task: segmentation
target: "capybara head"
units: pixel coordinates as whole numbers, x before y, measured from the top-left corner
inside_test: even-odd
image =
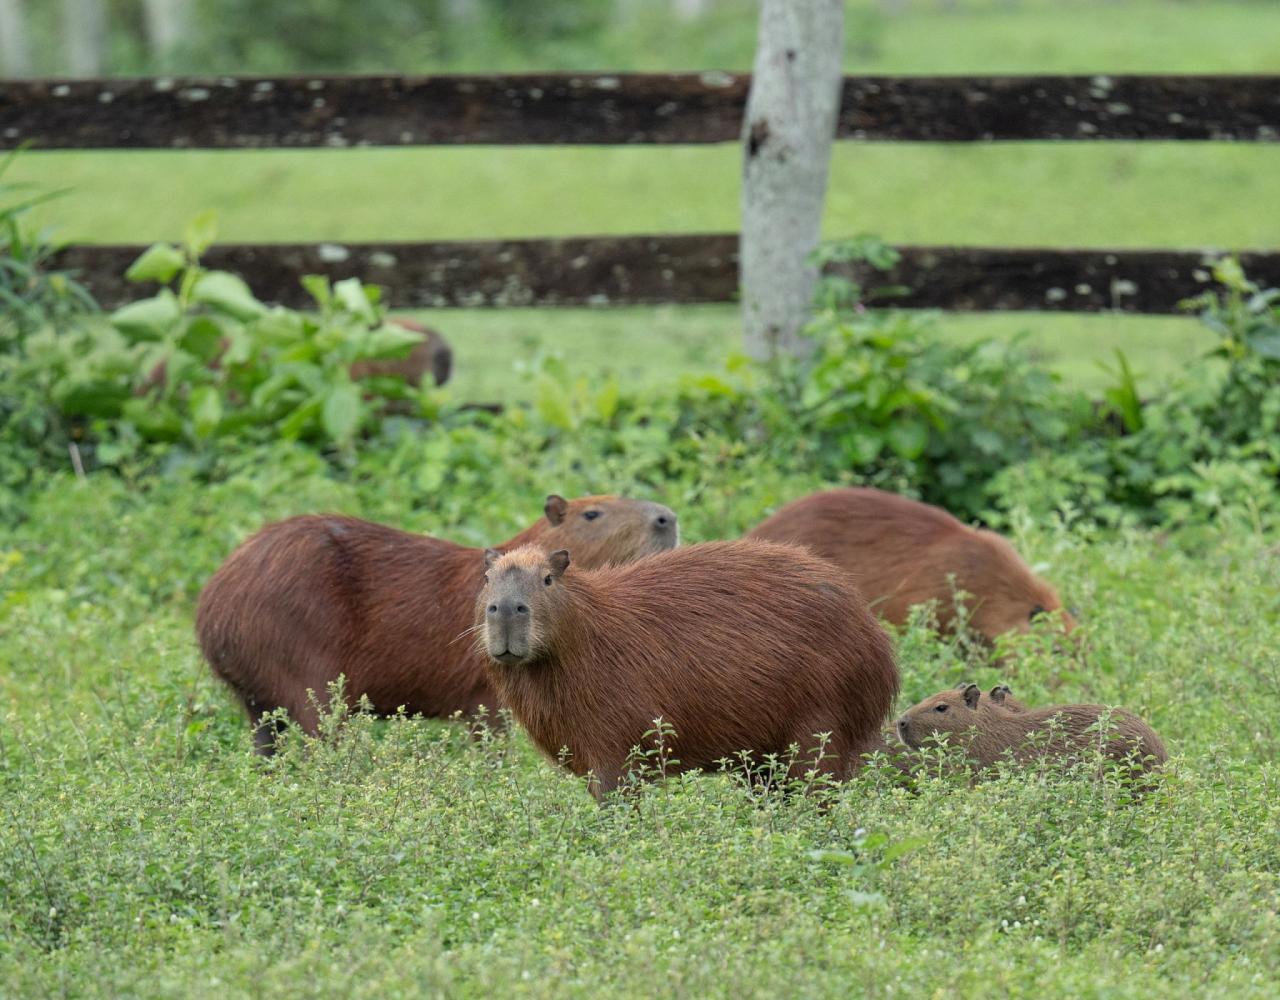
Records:
[[[481,623],[481,640],[488,657],[507,666],[532,663],[538,659],[551,635],[563,588],[562,577],[570,562],[569,553],[563,549],[548,553],[534,546],[524,546],[506,554],[494,549],[487,550],[485,582],[477,601],[477,617]]]
[[[589,496],[570,500],[552,493],[544,506],[545,519],[521,537],[520,541],[534,543],[548,551],[567,549],[573,552],[574,562],[586,569],[629,562],[673,548],[678,544],[677,516],[670,508],[654,502],[614,496]]]
[[[906,711],[896,722],[897,734],[904,744],[913,749],[919,749],[928,738],[936,734],[949,733],[962,734],[980,725],[979,705],[983,694],[976,684],[969,684],[962,688],[948,689],[924,700]]]
[[[1008,541],[999,535],[988,531],[978,531],[971,537],[983,547],[973,561],[984,569],[980,576],[985,592],[979,595],[969,624],[981,635],[992,637],[1013,631],[1026,632],[1044,616],[1056,612],[1064,631],[1071,632],[1076,624],[1072,615],[1064,608],[1054,587],[1036,575],[1021,559]]]

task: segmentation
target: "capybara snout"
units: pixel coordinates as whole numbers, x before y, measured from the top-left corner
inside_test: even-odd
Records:
[[[547,605],[555,599],[552,591],[568,566],[571,558],[566,550],[558,550],[548,555],[537,549],[520,550],[521,559],[511,559],[497,566],[503,555],[500,550],[490,549],[485,552],[486,573],[484,586],[478,598],[477,615],[480,619],[483,645],[489,656],[507,666],[535,660],[541,651],[542,624],[548,611]]]

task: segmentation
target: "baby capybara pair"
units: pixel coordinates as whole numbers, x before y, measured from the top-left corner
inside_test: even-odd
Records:
[[[484,573],[484,551],[341,516],[299,516],[266,526],[236,549],[205,586],[197,607],[196,628],[202,650],[213,671],[231,687],[248,710],[260,751],[273,747],[274,727],[261,724],[262,715],[282,707],[309,733],[317,732],[317,699],[327,699],[327,686],[345,674],[345,693],[350,703],[366,695],[376,711],[442,717],[500,706],[484,665],[470,638],[474,604]],[[672,547],[677,543],[676,516],[667,506],[612,496],[583,497],[570,502],[555,494],[546,500],[544,518],[500,547],[505,550],[531,544],[555,548],[570,547],[584,567],[634,560]]]
[[[935,601],[940,626],[948,628],[955,624],[955,590],[971,594],[969,628],[989,641],[1008,631],[1025,631],[1031,622],[1047,612],[1059,611],[1061,604],[1054,588],[1034,574],[1003,536],[968,526],[940,508],[876,489],[844,488],[816,493],[787,504],[749,533],[751,537],[804,546],[850,573],[877,614],[896,625],[906,623],[911,606]],[[1069,630],[1075,623],[1069,614],[1060,610],[1062,625]]]
[[[1070,704],[1029,709],[1009,696],[1007,687],[997,687],[985,698],[976,684],[966,684],[935,694],[907,710],[894,724],[900,741],[913,750],[919,750],[927,740],[944,734],[964,747],[976,765],[987,768],[1006,757],[1020,764],[1047,757],[1070,761],[1096,749],[1117,762],[1130,763],[1143,771],[1160,767],[1168,758],[1160,738],[1145,721],[1127,710],[1092,704]]]

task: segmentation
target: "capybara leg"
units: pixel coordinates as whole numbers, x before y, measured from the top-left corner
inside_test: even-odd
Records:
[[[607,796],[618,788],[621,780],[621,769],[609,767],[597,767],[592,769],[588,778],[588,787],[597,802],[603,804]]]
[[[263,718],[275,710],[278,706],[256,703],[249,706],[249,712],[255,752],[262,756],[272,756],[277,748],[277,741],[284,731],[285,725],[282,720]]]

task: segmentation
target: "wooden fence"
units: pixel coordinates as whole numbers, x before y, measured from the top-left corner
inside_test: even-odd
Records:
[[[36,149],[233,149],[490,144],[700,144],[738,141],[749,82],[745,75],[710,72],[672,75],[585,74],[407,77],[177,78],[0,82],[0,147],[30,142]],[[354,276],[387,286],[392,307],[602,305],[732,301],[737,294],[737,240],[733,233],[527,240],[403,243],[219,245],[207,255],[210,264],[240,272],[265,300],[298,304],[303,273]],[[1280,76],[1084,76],[1076,77],[848,77],[837,132],[840,139],[919,142],[1086,141],[1280,141]],[[1206,286],[1205,249],[1171,250],[937,247],[907,246],[895,271],[876,280],[910,289],[896,304],[954,310],[1018,310],[1168,312]],[[139,246],[77,246],[62,252],[61,265],[75,267],[103,303],[114,304],[138,293],[120,280]],[[1243,254],[1246,269],[1262,283],[1280,286],[1280,252]]]

